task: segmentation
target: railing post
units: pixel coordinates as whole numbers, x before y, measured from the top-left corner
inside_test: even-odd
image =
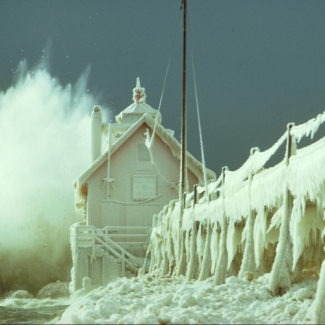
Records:
[[[122,252],[122,277],[126,276],[125,275],[125,255],[123,251]]]
[[[193,196],[192,217],[193,218],[192,223],[191,237],[190,254],[190,258],[186,274],[186,278],[188,282],[194,278],[195,268],[198,262],[199,262],[197,252],[196,253],[197,245],[197,227],[194,214],[194,209],[197,202],[197,188],[198,184],[193,185],[193,192],[194,190]]]
[[[241,267],[238,276],[239,278],[243,278],[246,272],[254,272],[256,268],[255,260],[254,243],[254,232],[255,216],[255,212],[251,206],[251,184],[253,176],[252,171],[249,171],[248,182],[248,199],[249,207],[250,211],[246,221],[246,227],[247,232],[246,243],[244,252]],[[255,147],[250,150],[250,156],[252,157],[259,148]]]
[[[194,192],[193,196],[194,196],[193,198],[194,206],[197,202],[197,188],[198,184],[195,184],[194,187]]]
[[[184,207],[185,210],[186,208],[186,196],[189,192],[188,191],[183,194],[183,198],[184,202],[183,201]]]
[[[223,284],[225,280],[226,275],[227,263],[227,247],[226,243],[227,239],[227,234],[228,224],[226,216],[225,205],[225,171],[228,170],[228,167],[223,167],[222,170],[222,192],[223,208],[223,212],[221,226],[221,232],[219,244],[219,253],[216,268],[214,279],[214,284],[217,285]]]
[[[291,284],[291,264],[288,257],[292,257],[292,249],[291,244],[290,231],[289,227],[290,225],[292,198],[288,188],[287,178],[285,180],[283,198],[283,213],[281,225],[278,245],[276,251],[275,261],[274,261],[270,278],[269,286],[269,290],[275,295],[280,294],[289,288]],[[292,155],[292,137],[290,133],[291,128],[294,126],[294,123],[289,123],[287,126],[287,143],[286,147],[285,164],[288,168],[290,156]]]

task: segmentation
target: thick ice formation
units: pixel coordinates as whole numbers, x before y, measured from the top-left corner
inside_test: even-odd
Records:
[[[325,268],[323,251],[325,227],[324,221],[325,165],[325,138],[320,140],[305,148],[297,149],[296,143],[303,135],[314,134],[322,120],[320,117],[300,126],[289,125],[285,134],[268,150],[260,152],[258,148],[252,148],[249,158],[239,170],[232,172],[224,167],[218,180],[208,185],[208,192],[204,186],[196,186],[193,192],[185,194],[183,212],[178,200],[171,201],[159,214],[154,216],[153,227],[148,251],[151,255],[149,274],[130,279],[123,278],[78,297],[62,316],[58,323],[178,323],[314,323],[325,322]],[[283,161],[266,170],[263,166],[286,139],[286,152]]]
[[[57,322],[61,324],[161,324],[212,324],[247,323],[267,324],[286,323],[313,323],[307,313],[315,296],[317,280],[316,276],[304,277],[300,283],[294,285],[282,296],[272,297],[268,289],[270,273],[250,281],[232,276],[228,278],[224,284],[215,287],[213,276],[201,281],[188,281],[183,277],[161,277],[153,274],[131,279],[122,278],[104,287],[98,288],[72,303]]]
[[[317,117],[312,119],[305,123],[295,127],[292,131],[292,135],[297,139],[298,143],[304,135],[308,137],[310,135],[312,139],[314,135],[317,131],[319,127],[325,120],[325,110],[323,113],[318,115]]]
[[[236,171],[232,172],[225,168],[217,181],[209,184],[208,192],[204,187],[197,187],[194,192],[186,195],[186,206],[182,214],[181,233],[178,222],[180,213],[179,203],[172,202],[159,214],[157,227],[153,229],[150,248],[151,254],[151,265],[150,270],[151,274],[170,275],[177,275],[175,265],[179,264],[178,233],[183,238],[187,263],[183,273],[188,280],[196,279],[201,281],[214,274],[214,284],[221,285],[230,276],[235,275],[241,278],[256,277],[270,271],[268,289],[274,296],[285,293],[295,283],[301,280],[303,272],[310,272],[318,275],[321,271],[321,264],[325,255],[323,251],[324,216],[325,176],[325,137],[305,148],[297,149],[295,144],[305,135],[314,134],[325,119],[322,115],[302,125],[288,124],[288,129],[270,149],[260,153],[259,148],[252,148],[250,156],[243,166]],[[287,145],[284,160],[275,166],[267,169],[262,168],[286,139]],[[312,319],[325,321],[320,315],[320,311],[323,307],[323,298],[317,298],[310,314]],[[319,281],[319,296],[325,292],[325,279]],[[205,191],[209,193],[210,201],[205,198]],[[289,312],[293,313],[296,308],[292,307]]]
[[[50,283],[45,286],[38,292],[37,297],[37,298],[42,299],[50,298],[53,299],[68,297],[69,297],[69,283],[67,282],[62,282],[58,281],[54,283]]]

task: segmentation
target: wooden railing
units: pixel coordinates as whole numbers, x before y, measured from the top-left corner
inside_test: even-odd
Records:
[[[142,246],[146,247],[149,241],[151,227],[134,227],[110,226],[100,229],[94,226],[78,225],[78,224],[71,228],[71,241],[75,244],[77,248],[84,248],[93,247],[96,245],[101,245],[106,249],[114,256],[121,261],[122,267],[122,274],[124,274],[126,263],[133,272],[137,272],[141,266],[137,258],[122,247],[131,247]],[[143,239],[143,241],[127,241],[128,238],[134,238],[134,237]],[[127,233],[127,231],[136,231],[141,233]],[[114,239],[126,240],[124,241],[114,241]]]

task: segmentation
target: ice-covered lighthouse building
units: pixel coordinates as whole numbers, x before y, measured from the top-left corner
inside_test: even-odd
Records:
[[[138,77],[136,86],[133,90],[133,103],[116,116],[117,123],[111,124],[102,123],[102,110],[100,106],[95,106],[92,113],[91,165],[75,182],[75,204],[78,209],[83,209],[85,222],[76,224],[71,227],[71,244],[73,256],[73,263],[71,289],[72,292],[82,287],[83,277],[90,277],[93,285],[104,285],[118,276],[130,276],[141,267],[143,262],[152,224],[153,215],[157,213],[172,200],[178,198],[178,189],[181,147],[179,142],[173,136],[174,132],[161,126],[161,114],[146,103],[145,89],[140,86],[140,81]],[[189,190],[192,190],[194,184],[203,184],[203,169],[201,163],[187,152],[187,159]],[[159,114],[156,128],[155,139],[151,152],[153,159],[153,164],[145,142],[146,138],[152,135],[157,114]],[[207,170],[208,179],[215,180],[214,172]]]

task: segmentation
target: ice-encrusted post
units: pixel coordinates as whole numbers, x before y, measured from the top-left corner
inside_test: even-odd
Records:
[[[284,187],[283,200],[283,213],[279,239],[278,245],[276,251],[276,255],[271,274],[270,279],[269,285],[269,289],[272,293],[274,295],[280,294],[286,291],[290,287],[291,283],[291,269],[290,265],[292,264],[292,245],[290,235],[290,229],[289,229],[292,206],[292,199],[291,195],[289,191],[287,179],[285,179]],[[290,156],[292,155],[292,137],[290,133],[291,128],[294,126],[294,123],[289,123],[287,126],[287,140],[285,160],[286,166],[288,168]]]
[[[319,278],[317,286],[316,295],[315,299],[307,314],[308,315],[310,315],[311,320],[313,324],[317,324],[324,323],[325,321],[325,268],[325,261],[323,261]]]
[[[210,249],[211,235],[212,230],[211,227],[210,217],[208,214],[207,221],[207,234],[205,242],[204,254],[202,264],[202,266],[198,280],[200,281],[204,280],[210,275],[211,265],[211,253]],[[210,199],[209,196],[208,189],[206,186],[206,204],[209,204]]]
[[[306,317],[305,320],[311,319],[312,323],[315,324],[324,324],[325,322],[325,259],[322,263],[322,264],[317,285],[316,294],[315,298],[310,308],[309,309]],[[325,229],[323,229],[322,236],[324,236]],[[320,202],[317,203],[321,205],[321,207],[324,203],[320,204]],[[322,248],[325,250],[325,247]]]
[[[187,163],[187,125],[186,96],[186,27],[187,21],[186,17],[187,9],[187,4],[186,0],[184,0],[183,3],[183,59],[182,82],[182,117],[181,121],[182,125],[181,130],[181,148],[180,171],[179,194],[179,207],[180,211],[179,214],[178,227],[177,250],[177,258],[176,262],[177,270],[176,274],[178,276],[183,273],[183,258],[182,254],[184,242],[183,238],[182,221],[184,205],[183,196],[188,188]]]
[[[182,228],[180,232],[181,239],[180,237],[181,244],[179,256],[179,266],[177,269],[177,276],[184,275],[186,272],[186,264],[185,239],[185,233]],[[185,192],[183,195],[183,204],[184,210],[186,207],[186,196],[188,193],[189,192]]]
[[[240,270],[238,276],[239,278],[243,278],[246,272],[250,272],[254,273],[256,267],[255,266],[254,242],[254,231],[255,215],[255,211],[251,207],[251,194],[250,192],[252,179],[253,175],[250,170],[248,180],[249,184],[248,185],[248,197],[250,210],[249,215],[247,219],[247,236],[244,254]],[[250,152],[250,156],[254,155],[257,148],[252,148]]]
[[[193,195],[192,216],[193,219],[192,224],[191,236],[190,251],[190,257],[189,264],[187,270],[186,279],[189,281],[193,279],[194,277],[195,266],[198,262],[198,258],[196,250],[197,244],[197,226],[196,221],[194,217],[194,209],[197,202],[197,184],[194,185]]]
[[[217,285],[223,284],[225,280],[227,267],[227,232],[228,224],[226,216],[225,205],[225,171],[228,170],[228,167],[223,167],[222,170],[222,190],[223,208],[223,212],[221,226],[220,244],[219,248],[219,252],[216,269],[214,279],[214,284]]]
[[[201,270],[199,276],[198,280],[201,281],[205,280],[210,274],[211,266],[211,254],[210,250],[211,234],[212,231],[211,226],[209,219],[207,221],[207,236],[206,236],[204,252]]]

